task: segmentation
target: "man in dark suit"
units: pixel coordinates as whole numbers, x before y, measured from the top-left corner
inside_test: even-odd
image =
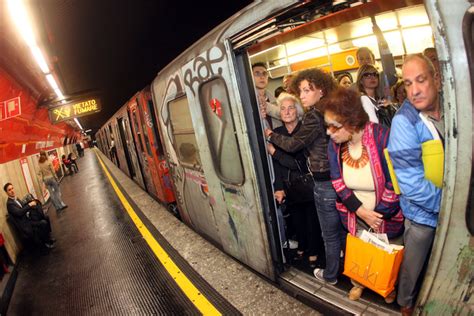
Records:
[[[23,204],[16,196],[13,185],[10,183],[6,183],[3,187],[8,196],[7,203],[7,209],[9,214],[22,235],[29,239],[32,239],[34,243],[48,249],[54,248],[54,239],[50,238],[51,227],[49,219],[43,212],[39,201],[33,200],[27,203]]]

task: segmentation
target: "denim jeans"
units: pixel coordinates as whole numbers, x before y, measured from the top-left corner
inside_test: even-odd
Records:
[[[58,210],[65,206],[65,205],[61,198],[61,194],[58,182],[53,178],[47,178],[43,180],[46,185],[50,194],[53,205],[54,206],[56,210]]]
[[[328,281],[333,281],[337,279],[339,273],[340,257],[342,246],[341,239],[343,228],[339,215],[335,205],[336,197],[336,193],[332,185],[331,181],[315,181],[314,192],[315,204],[321,228],[323,240],[324,240],[326,257],[326,266],[323,277]]]

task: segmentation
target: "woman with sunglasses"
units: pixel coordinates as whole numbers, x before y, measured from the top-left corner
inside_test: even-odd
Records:
[[[376,113],[378,104],[382,103],[382,99],[377,95],[377,91],[379,84],[379,74],[377,70],[373,65],[369,64],[365,64],[359,68],[357,75],[357,79],[356,83],[358,91],[362,94],[361,99],[362,105],[364,109],[367,113],[370,121],[375,123],[379,123],[379,121]]]
[[[324,119],[319,108],[319,101],[335,89],[337,85],[334,79],[328,74],[319,69],[310,69],[300,72],[292,82],[291,86],[293,91],[297,91],[305,111],[300,129],[290,137],[276,133],[269,129],[264,130],[268,141],[287,152],[293,153],[303,149],[309,164],[314,180],[314,193],[315,205],[324,241],[326,260],[326,269],[316,268],[313,273],[318,280],[334,285],[336,284],[339,271],[340,255],[344,239],[342,226],[335,206],[336,194],[331,184],[328,158],[327,153],[328,140],[324,126]]]
[[[358,93],[349,89],[340,88],[323,101],[321,106],[330,139],[328,151],[332,184],[338,196],[336,204],[343,225],[352,235],[356,235],[357,231],[371,229],[379,233],[386,233],[391,243],[400,243],[403,231],[403,216],[399,204],[399,197],[395,194],[384,155],[383,150],[387,146],[389,130],[383,126],[369,121],[368,115],[363,107]],[[358,301],[365,287],[351,279],[353,286],[349,293],[349,299]],[[385,299],[387,303],[392,303],[396,296],[394,292]],[[393,239],[399,237],[397,241]]]

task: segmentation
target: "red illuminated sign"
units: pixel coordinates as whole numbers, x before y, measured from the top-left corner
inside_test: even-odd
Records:
[[[16,97],[5,101],[0,102],[0,120],[4,120],[10,118],[20,115],[21,115],[21,110],[20,97]]]

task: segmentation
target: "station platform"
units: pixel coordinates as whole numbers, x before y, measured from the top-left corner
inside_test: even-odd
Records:
[[[216,248],[181,222],[125,175],[97,149],[87,149],[83,158],[78,159],[79,173],[63,178],[61,185],[63,199],[68,205],[67,209],[57,212],[51,206],[48,211],[52,224],[57,247],[48,254],[42,255],[24,252],[16,268],[18,274],[7,315],[80,314],[121,315],[180,314],[246,315],[255,314],[283,315],[290,314],[318,315],[318,312],[291,297]]]

